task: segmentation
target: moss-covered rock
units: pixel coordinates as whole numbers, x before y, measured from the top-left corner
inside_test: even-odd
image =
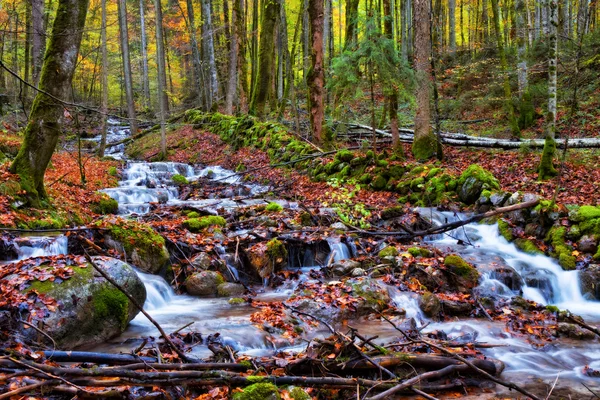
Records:
[[[388,246],[386,247],[380,251],[379,251],[378,255],[380,258],[389,257],[394,257],[398,256],[399,253],[395,246]]]
[[[430,292],[425,292],[419,299],[419,307],[427,317],[433,318],[437,318],[439,316],[441,308],[441,303],[437,296]]]
[[[467,292],[474,288],[478,284],[479,274],[476,268],[467,262],[461,257],[455,254],[445,256],[444,260],[444,264],[453,274],[453,282],[458,291],[463,292]]]
[[[202,271],[193,274],[186,279],[185,286],[188,293],[192,295],[206,297],[216,296],[218,292],[218,286],[226,282],[220,273],[213,271]]]
[[[275,213],[280,212],[284,209],[283,208],[280,204],[273,202],[269,202],[271,203],[268,203],[265,209],[267,212],[271,212]]]
[[[533,241],[528,239],[523,238],[519,238],[514,241],[515,246],[526,253],[535,255],[536,254],[544,254],[537,246]]]
[[[242,284],[230,282],[225,282],[217,285],[217,295],[220,297],[238,297],[244,294],[246,290]]]
[[[572,248],[566,244],[566,227],[562,226],[554,226],[549,232],[546,239],[551,245],[553,249],[551,254],[556,258],[563,269],[568,270],[574,270],[576,267],[576,257],[572,255]]]
[[[96,225],[105,229],[104,234],[105,242],[108,247],[126,254],[127,259],[131,260],[132,264],[145,272],[154,274],[158,273],[168,264],[170,256],[165,244],[164,238],[153,230],[149,225],[135,221],[112,217],[98,222]]]
[[[278,269],[284,267],[287,263],[287,258],[288,254],[284,244],[278,239],[275,238],[266,243],[258,243],[248,248],[246,252],[251,265],[259,276],[262,278],[266,278]]]
[[[498,223],[498,230],[500,235],[505,238],[508,242],[512,242],[514,238],[512,231],[512,229],[508,222],[502,219],[499,219],[497,225]]]
[[[474,204],[480,196],[481,192],[486,189],[491,190],[499,190],[500,186],[498,180],[489,172],[477,164],[472,164],[462,173],[458,181],[458,187],[459,199],[466,204]]]
[[[377,190],[381,190],[385,189],[388,181],[384,176],[380,174],[375,177],[372,181],[370,185],[372,189]]]
[[[54,339],[60,348],[70,349],[83,344],[101,343],[122,333],[139,311],[123,293],[95,271],[91,264],[84,267],[72,267],[75,274],[68,279],[51,281],[33,281],[25,291],[34,290],[56,300],[60,306],[52,312],[31,314],[36,327],[38,319],[43,324],[44,331]],[[131,296],[140,304],[144,304],[146,297],[145,287],[131,266],[119,260],[106,257],[92,257],[93,262],[122,287],[126,288]],[[26,328],[22,333],[26,336],[36,338],[37,332]],[[47,269],[53,269],[54,265],[48,265]]]
[[[118,210],[118,202],[114,199],[105,194],[103,194],[99,201],[94,205],[92,207],[95,213],[104,215],[111,214],[116,214]]]
[[[414,257],[432,257],[434,253],[430,250],[426,248],[418,247],[412,247],[408,249],[406,251]]]
[[[199,232],[211,226],[215,226],[222,227],[226,226],[226,221],[223,217],[219,216],[211,216],[213,215],[196,218],[190,218],[182,222],[183,227],[194,233]]]
[[[277,388],[274,384],[266,382],[260,382],[251,385],[245,388],[242,392],[234,393],[232,399],[235,400],[280,400],[281,398]]]
[[[351,151],[346,149],[342,149],[337,152],[334,158],[343,162],[349,162],[353,160],[354,158],[354,153]]]
[[[381,212],[381,218],[382,220],[386,220],[396,218],[404,215],[405,213],[405,208],[402,206],[394,206],[389,208],[385,209]]]
[[[171,178],[171,180],[175,183],[180,185],[183,184],[187,184],[188,182],[187,178],[185,176],[178,174],[174,174]]]

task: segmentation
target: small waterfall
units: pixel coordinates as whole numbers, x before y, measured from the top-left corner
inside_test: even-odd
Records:
[[[339,237],[330,237],[326,239],[330,249],[330,254],[327,259],[333,258],[333,262],[338,262],[352,257],[349,247],[341,241]]]
[[[59,235],[57,236],[37,236],[17,238],[14,242],[14,247],[18,256],[18,260],[36,257],[62,255],[67,254],[68,248],[68,238],[64,235]]]
[[[166,281],[160,276],[144,273],[138,270],[135,271],[145,286],[147,294],[146,301],[144,304],[144,310],[155,310],[168,306],[176,295],[174,291]]]

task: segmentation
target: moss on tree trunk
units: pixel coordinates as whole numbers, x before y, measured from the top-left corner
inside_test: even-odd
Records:
[[[64,105],[52,97],[66,100],[75,68],[88,6],[88,0],[59,0],[58,6],[50,40],[44,60],[39,86],[41,92],[37,93],[32,106],[29,122],[25,130],[25,137],[22,145],[10,169],[14,173],[20,176],[22,189],[26,191],[26,196],[30,205],[38,207],[47,196],[44,186],[44,175],[49,162],[54,151],[61,132],[60,121],[64,111]]]

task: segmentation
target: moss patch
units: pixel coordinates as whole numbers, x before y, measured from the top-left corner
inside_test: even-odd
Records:
[[[233,400],[261,400],[269,398],[270,399],[281,399],[277,388],[274,384],[266,382],[261,382],[259,383],[255,383],[245,388],[242,392],[234,393]],[[262,380],[266,379],[263,377],[256,377]],[[251,377],[248,377],[249,382]]]
[[[387,257],[392,256],[390,257],[395,257],[399,254],[397,249],[393,246],[387,246],[378,253],[378,255],[380,258]]]
[[[288,254],[284,244],[278,239],[274,238],[267,242],[267,248],[266,253],[272,261],[273,260],[277,265],[283,263],[287,258]]]
[[[198,218],[192,218],[188,219],[183,222],[183,227],[187,229],[191,232],[199,232],[210,226],[216,226],[223,227],[226,225],[226,221],[223,217],[219,216],[205,216]]]
[[[104,193],[102,197],[92,209],[95,213],[104,215],[117,213],[118,209],[118,202],[114,199],[105,194]]]
[[[452,270],[456,274],[464,278],[477,281],[479,277],[478,271],[470,264],[458,255],[454,254],[445,257],[444,264]]]
[[[553,247],[552,255],[557,258],[562,268],[566,270],[574,270],[576,267],[576,258],[572,254],[572,250],[566,243],[566,227],[562,226],[554,226],[549,232],[546,239]]]
[[[514,237],[512,232],[512,228],[510,227],[509,223],[502,219],[498,219],[498,228],[499,234],[503,237],[509,242],[513,241]]]
[[[519,238],[514,241],[515,246],[521,250],[529,254],[544,254],[536,245],[534,242],[528,239]]]
[[[266,207],[265,210],[268,212],[280,212],[284,209],[283,208],[280,204],[274,202],[270,202]]]
[[[410,254],[414,257],[431,257],[432,253],[429,249],[417,247],[412,247],[407,250],[409,254]]]
[[[185,176],[178,174],[176,174],[171,177],[171,178],[174,183],[179,184],[187,184],[188,182],[187,178]]]

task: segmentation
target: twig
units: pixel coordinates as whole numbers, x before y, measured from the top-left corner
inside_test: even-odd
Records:
[[[548,394],[545,399],[545,400],[549,400],[550,397],[558,381],[560,374],[560,372],[559,372]]]
[[[23,393],[27,393],[35,390],[41,387],[59,385],[60,381],[56,379],[48,380],[21,387],[11,391],[0,394],[0,400],[9,399],[14,396],[16,396]]]
[[[53,379],[56,379],[61,381],[70,386],[74,387],[79,390],[85,393],[89,393],[88,391],[75,384],[74,384],[63,378],[42,370],[42,369],[36,367],[27,362],[23,362],[16,359],[12,357],[8,357],[9,360],[17,364],[24,366],[49,377]]]
[[[430,395],[418,389],[413,387],[412,390],[412,391],[421,396],[427,398],[425,399],[434,400],[438,400],[437,398]]]
[[[52,352],[54,353],[56,350],[57,345],[56,344],[55,340],[48,334],[30,323],[20,319],[17,319],[18,322],[25,324],[29,326],[47,338],[51,341],[53,345],[53,348]]]

